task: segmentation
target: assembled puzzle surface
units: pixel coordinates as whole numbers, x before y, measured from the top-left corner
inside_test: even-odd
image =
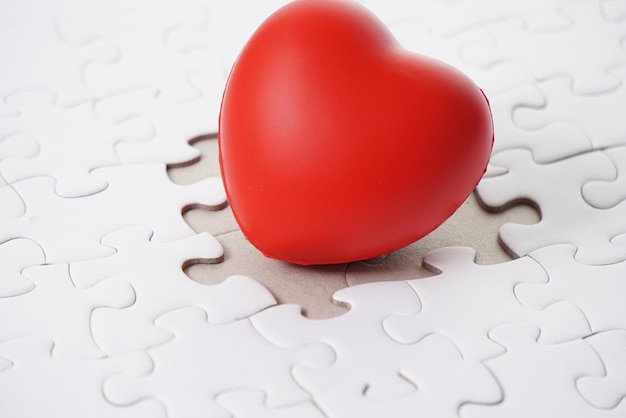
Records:
[[[219,0],[0,1],[0,378],[0,417],[383,417],[626,417],[626,77],[626,0],[476,0],[360,1],[382,19],[405,48],[446,61],[467,73],[485,92],[492,106],[496,139],[488,170],[474,193],[452,218],[424,239],[383,257],[346,264],[303,267],[264,258],[246,241],[228,209],[215,154],[219,105],[228,72],[244,43],[261,21],[287,1]]]

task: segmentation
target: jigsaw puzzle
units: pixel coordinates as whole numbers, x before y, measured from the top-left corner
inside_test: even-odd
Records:
[[[0,2],[0,270],[0,417],[28,418],[48,415],[74,417],[409,417],[626,417],[626,154],[626,2],[622,0],[477,0],[359,1],[379,16],[406,49],[445,61],[462,70],[484,90],[492,107],[495,142],[488,170],[476,190],[454,216],[427,237],[403,249],[373,259],[335,265],[302,267],[267,259],[246,241],[227,204],[216,151],[220,100],[229,71],[256,26],[288,0],[130,0],[29,0]]]

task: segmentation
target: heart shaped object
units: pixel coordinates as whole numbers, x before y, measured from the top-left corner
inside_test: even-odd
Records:
[[[230,205],[237,221],[246,238],[266,256],[300,264],[329,264],[368,259],[408,245],[429,233],[454,213],[476,186],[485,171],[493,144],[493,125],[488,101],[480,89],[461,72],[441,62],[403,50],[388,30],[371,12],[354,2],[330,0],[297,0],[276,11],[257,29],[240,54],[232,69],[223,96],[219,125],[219,152],[222,175]]]

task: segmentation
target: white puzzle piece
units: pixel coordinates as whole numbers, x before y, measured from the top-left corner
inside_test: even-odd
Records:
[[[147,350],[154,363],[154,371],[146,376],[116,376],[105,383],[104,396],[114,404],[123,407],[130,406],[147,397],[154,397],[164,404],[170,418],[181,417],[230,417],[229,413],[215,402],[215,397],[226,391],[249,387],[257,388],[267,392],[267,407],[279,407],[309,400],[309,395],[292,379],[291,370],[296,363],[303,363],[310,367],[325,367],[334,360],[334,352],[326,345],[317,343],[295,350],[280,349],[263,338],[248,319],[241,320],[222,325],[215,325],[207,322],[207,313],[201,309],[193,307],[181,309],[164,314],[155,321],[156,325],[172,332],[172,340],[160,346]]]
[[[576,379],[584,375],[599,376],[603,375],[603,365],[597,354],[585,340],[578,340],[552,345],[537,343],[541,331],[537,327],[526,325],[506,325],[490,331],[490,337],[505,347],[506,351],[503,355],[486,362],[487,366],[505,389],[506,394],[501,404],[489,406],[475,405],[465,405],[460,412],[461,418],[472,418],[507,417],[512,418],[533,416],[540,417],[551,417],[562,416],[586,418],[593,417],[623,417],[626,412],[626,403],[617,409],[606,411],[595,408],[580,396],[576,387]]]
[[[576,381],[577,387],[582,396],[593,405],[602,409],[612,409],[625,410],[624,406],[626,397],[626,330],[620,329],[615,329],[608,331],[589,336],[586,340],[596,351],[602,360],[605,370],[605,376],[583,376]]]
[[[103,192],[77,199],[66,199],[54,194],[54,180],[47,177],[24,180],[14,186],[26,204],[27,210],[23,216],[14,220],[0,220],[0,242],[14,237],[28,237],[39,243],[43,248],[49,263],[70,262],[106,256],[113,250],[102,245],[100,241],[107,233],[127,227],[144,226],[154,230],[153,241],[162,242],[185,238],[195,234],[181,216],[185,209],[195,206],[203,206],[211,208],[223,207],[225,200],[225,195],[221,181],[215,178],[184,186],[175,185],[168,178],[163,164],[142,164],[96,169],[91,174],[109,185]]]
[[[617,174],[616,167],[602,151],[589,152],[549,164],[539,164],[535,162],[529,152],[524,150],[512,150],[492,156],[492,163],[508,169],[507,174],[483,179],[477,188],[478,196],[485,205],[497,212],[517,203],[530,203],[537,206],[542,218],[537,224],[527,225],[506,224],[501,227],[499,235],[500,240],[514,255],[523,256],[537,249],[554,244],[570,244],[577,247],[576,260],[586,264],[610,264],[626,259],[626,251],[610,242],[616,235],[626,232],[626,225],[623,221],[626,216],[626,202],[622,202],[608,210],[595,209],[584,200],[581,190],[584,184],[592,180],[607,181],[615,181]]]
[[[154,326],[154,320],[163,312],[191,305],[201,307],[208,312],[209,321],[214,324],[226,323],[247,317],[275,303],[273,296],[262,286],[253,280],[243,276],[232,276],[222,283],[214,285],[203,285],[191,280],[184,274],[183,269],[188,264],[202,262],[216,262],[222,255],[222,248],[214,238],[205,233],[174,242],[156,243],[150,241],[153,231],[142,228],[134,228],[114,232],[104,237],[102,243],[115,249],[115,253],[109,257],[70,264],[70,272],[74,283],[79,287],[88,287],[108,278],[116,278],[128,281],[135,291],[136,299],[133,305],[123,310],[101,310],[94,312],[91,323],[94,337],[100,347],[109,354],[150,348],[166,341],[171,334]]]
[[[545,102],[540,106],[527,106],[523,103],[515,109],[512,119],[516,124],[524,129],[535,131],[553,124],[566,123],[576,128],[584,134],[594,149],[602,149],[626,143],[626,123],[622,117],[626,98],[626,86],[620,85],[614,89],[601,94],[589,95],[577,94],[571,91],[571,79],[560,77],[538,83],[537,87],[545,97]]]
[[[27,293],[12,297],[0,298],[0,317],[12,319],[2,321],[0,328],[0,342],[19,337],[42,336],[54,339],[55,345],[52,355],[59,358],[74,359],[89,359],[102,357],[103,353],[94,341],[91,332],[91,322],[92,313],[99,308],[124,308],[130,306],[135,300],[135,294],[132,288],[127,282],[116,279],[104,280],[89,288],[79,289],[74,286],[69,275],[69,266],[65,264],[53,264],[27,268],[23,273],[34,285],[34,289]]]
[[[81,74],[84,63],[88,60],[96,61],[108,66],[115,59],[117,52],[114,48],[98,42],[88,42],[80,47],[72,47],[63,42],[58,35],[56,24],[52,19],[27,23],[17,22],[13,24],[0,24],[0,54],[3,58],[3,64],[0,68],[0,98],[22,91],[33,89],[49,89],[56,93],[53,104],[65,106],[87,102],[95,96],[84,83]],[[0,103],[0,116],[16,115],[20,112],[5,104],[3,99]],[[10,2],[3,2],[2,9],[12,9]]]
[[[370,283],[343,289],[334,295],[335,302],[350,305],[350,311],[342,316],[321,320],[308,319],[302,316],[297,305],[280,305],[253,316],[251,320],[257,329],[275,344],[293,349],[317,341],[322,341],[333,347],[337,354],[337,361],[330,368],[318,369],[294,367],[293,374],[296,380],[317,399],[343,386],[361,385],[361,395],[375,400],[397,398],[410,395],[420,383],[411,380],[411,370],[420,370],[424,354],[419,340],[413,344],[401,344],[388,337],[381,324],[385,317],[394,313],[408,315],[416,311],[419,307],[416,295],[405,282],[388,282],[384,283]],[[495,381],[480,386],[479,398],[497,399],[499,395]],[[461,397],[468,395],[456,393]],[[460,402],[467,399],[456,399]]]
[[[102,123],[94,113],[94,105],[89,102],[69,108],[60,108],[53,105],[55,95],[48,90],[26,92],[10,97],[7,101],[22,111],[19,116],[4,120],[0,129],[6,132],[21,134],[37,142],[38,152],[30,158],[17,157],[0,159],[0,170],[5,180],[12,184],[25,179],[40,176],[53,176],[56,180],[55,193],[65,197],[78,197],[100,192],[107,186],[107,182],[91,175],[92,170],[101,167],[120,165],[114,147],[118,142],[125,141],[146,140],[152,132],[152,124],[130,119],[115,126]]]
[[[193,140],[205,135],[217,132],[217,128],[222,81],[216,72],[205,71],[192,75],[189,82],[198,87],[198,91],[202,94],[201,98],[186,102],[168,102],[159,98],[157,89],[147,88],[127,91],[100,101],[96,110],[99,117],[114,124],[118,124],[131,118],[143,120],[151,124],[152,130],[151,136],[144,141],[128,141],[116,143],[115,152],[123,164],[163,162],[171,166],[187,164],[199,160],[199,151],[188,143]]]
[[[45,264],[45,255],[41,247],[33,241],[26,239],[14,239],[0,244],[0,298],[6,298],[23,294],[33,290],[34,286],[33,282],[24,276],[23,271],[28,267]]]
[[[461,405],[469,403],[496,404],[502,400],[501,389],[483,364],[475,360],[464,358],[454,344],[448,339],[438,334],[431,334],[415,345],[413,361],[405,363],[399,374],[414,386],[414,391],[404,396],[381,399],[368,396],[369,383],[365,382],[350,381],[323,393],[315,399],[320,408],[330,417],[346,417],[350,416],[369,417],[393,416],[399,418],[403,417],[430,416],[458,418],[458,410]]]
[[[515,289],[515,294],[522,303],[534,309],[545,309],[552,304],[562,301],[568,301],[575,304],[584,312],[592,333],[600,332],[614,329],[626,328],[626,307],[623,302],[622,296],[626,290],[626,261],[608,265],[594,266],[581,264],[574,259],[577,248],[570,245],[558,245],[540,249],[529,254],[544,268],[549,278],[546,284],[535,284],[519,283]]]
[[[113,406],[102,397],[102,382],[113,373],[145,374],[150,371],[150,361],[145,353],[134,353],[122,356],[91,360],[66,360],[57,358],[52,354],[56,351],[54,341],[44,337],[30,337],[11,340],[0,344],[0,360],[5,359],[11,364],[4,370],[0,370],[0,391],[4,394],[0,398],[0,412],[7,417],[43,417],[51,414],[64,417],[125,418],[137,417],[166,418],[166,413],[157,402],[149,400],[143,400],[131,408],[124,409]]]
[[[508,61],[524,66],[539,82],[554,77],[568,76],[572,78],[572,90],[581,94],[594,94],[607,92],[619,86],[621,81],[613,75],[609,74],[611,70],[626,64],[626,53],[623,48],[622,40],[626,34],[626,27],[607,24],[595,2],[580,1],[564,5],[561,10],[564,16],[572,19],[573,25],[562,30],[537,33],[527,30],[523,19],[508,20],[501,23],[492,24],[489,29],[493,35],[493,43],[489,45],[479,45],[466,51],[466,57],[470,62],[482,67],[488,67],[503,61]]]
[[[600,8],[606,20],[613,23],[618,23],[623,22],[626,18],[626,4],[619,0],[600,0]]]
[[[542,331],[542,341],[560,342],[589,335],[589,329],[583,313],[572,303],[563,303],[551,306],[542,311],[534,311],[525,307],[517,301],[513,289],[518,283],[545,283],[549,280],[544,270],[538,263],[527,257],[496,265],[478,265],[474,263],[475,250],[465,247],[450,247],[429,252],[424,259],[424,264],[443,273],[439,275],[407,281],[420,299],[420,309],[412,315],[393,315],[385,319],[383,326],[391,337],[404,344],[416,343],[431,333],[441,333],[457,345],[464,356],[472,359],[485,360],[503,353],[502,347],[488,338],[489,331],[497,326],[510,323],[530,323],[539,326]]]
[[[178,30],[187,26],[195,27],[205,25],[207,21],[206,9],[198,2],[176,2],[169,4],[165,3],[148,8],[129,9],[114,13],[85,13],[85,15],[59,19],[58,27],[62,37],[68,44],[81,46],[97,40],[111,46],[119,51],[113,65],[103,65],[97,62],[90,62],[82,69],[85,82],[99,97],[106,96],[139,87],[153,87],[158,89],[160,97],[169,100],[187,100],[197,98],[199,93],[188,83],[186,78],[189,73],[215,67],[215,56],[212,50],[199,48],[183,51],[168,45],[168,38]]]
[[[246,41],[263,19],[288,1],[222,0],[0,0],[0,331],[0,417],[26,418],[55,415],[66,417],[277,417],[428,416],[457,418],[520,417],[626,417],[623,295],[626,253],[625,152],[626,8],[624,0],[411,0],[396,1],[364,0],[407,49],[447,61],[468,75],[487,94],[494,118],[495,142],[489,169],[477,190],[489,210],[504,210],[522,201],[542,212],[539,224],[501,226],[499,239],[510,253],[522,258],[495,265],[476,265],[472,248],[443,248],[434,234],[414,247],[440,247],[426,258],[427,267],[442,273],[421,280],[413,276],[411,250],[349,265],[302,267],[266,259],[243,237],[229,211],[180,216],[190,208],[218,210],[226,206],[226,195],[218,177],[187,186],[174,185],[165,169],[198,162],[199,152],[189,145],[208,135],[216,139],[219,105],[226,77]],[[492,246],[502,216],[471,231]],[[339,291],[342,286],[369,280],[386,280]],[[196,267],[203,270],[202,285],[191,280]],[[216,153],[201,160],[217,170]],[[461,242],[466,229],[452,231]]]
[[[585,133],[574,125],[563,120],[553,120],[550,124],[533,126],[533,129],[525,129],[516,124],[515,117],[524,110],[529,110],[538,113],[536,109],[544,109],[547,105],[547,99],[537,83],[525,83],[496,95],[490,96],[494,127],[494,139],[493,154],[497,154],[503,151],[520,148],[530,150],[534,160],[540,163],[546,163],[570,157],[593,149],[593,145]]]

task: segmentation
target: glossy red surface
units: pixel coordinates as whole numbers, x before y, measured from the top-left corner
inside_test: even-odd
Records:
[[[323,0],[298,0],[279,9],[259,27],[242,51],[229,76],[222,103],[219,134],[220,162],[228,199],[240,228],[251,243],[267,256],[300,264],[330,264],[365,259],[392,251],[414,242],[436,228],[460,206],[481,178],[488,162],[493,142],[493,126],[488,102],[480,89],[461,72],[443,63],[402,49],[384,25],[370,12],[354,2]]]

